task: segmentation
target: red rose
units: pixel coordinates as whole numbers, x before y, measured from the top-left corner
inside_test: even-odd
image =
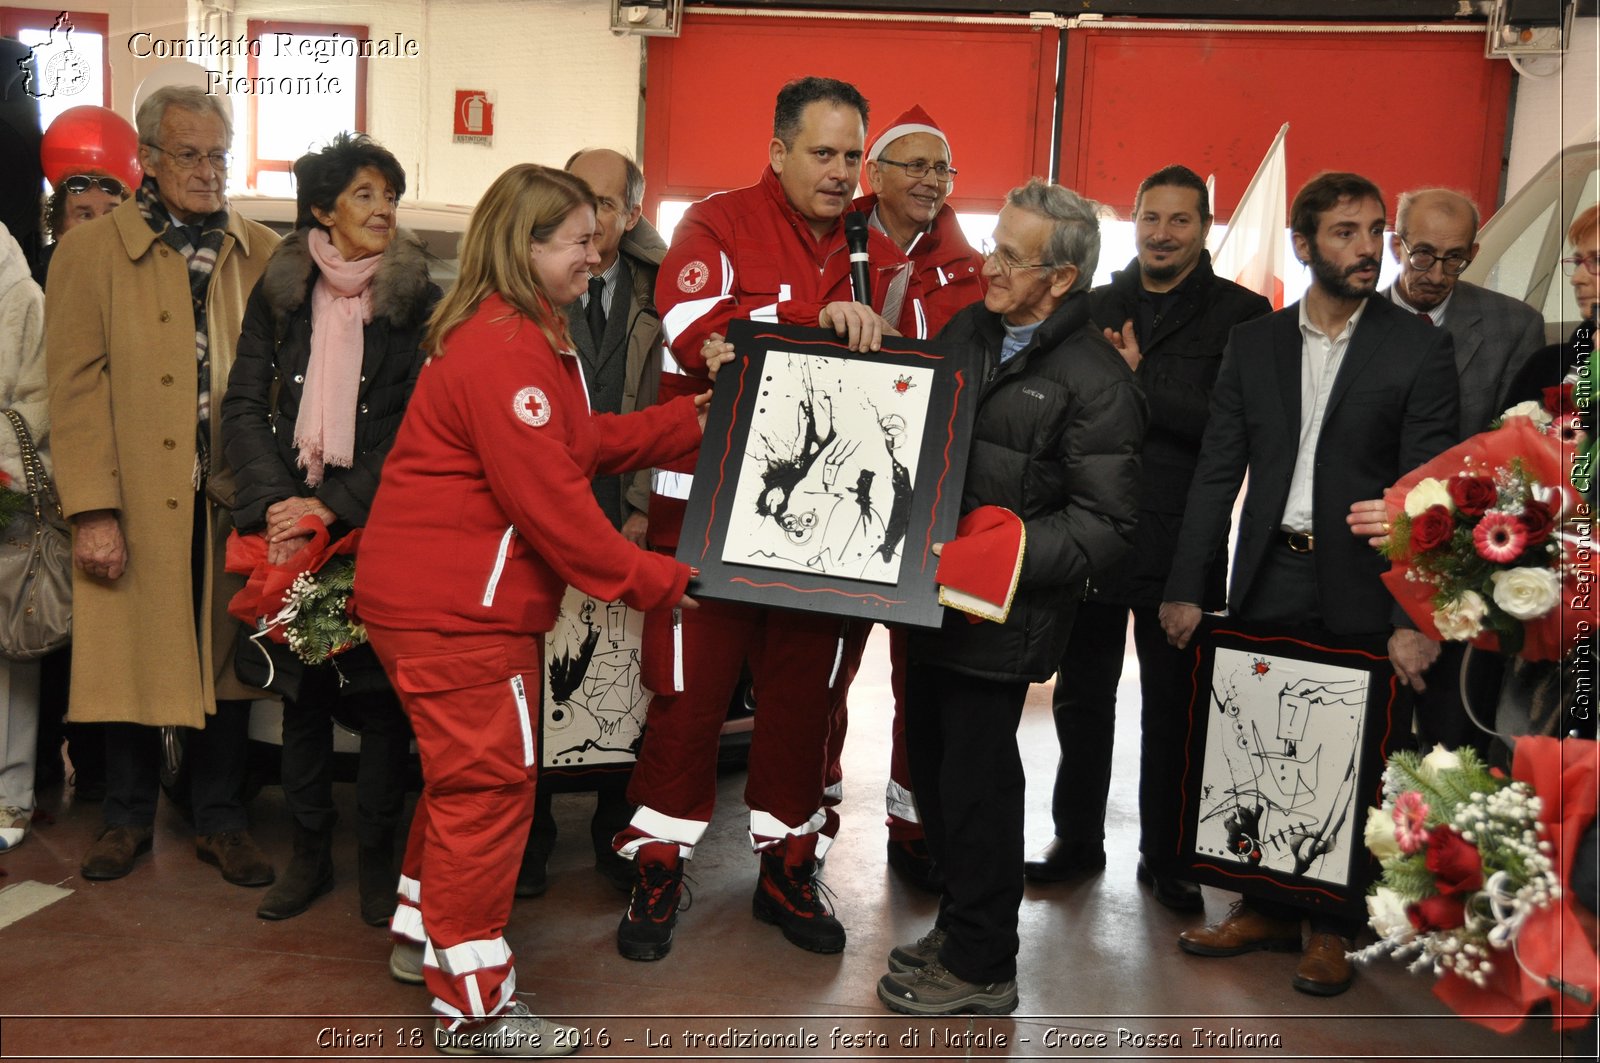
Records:
[[[1531,499],[1520,516],[1521,522],[1527,530],[1526,545],[1537,545],[1546,541],[1554,527],[1555,521],[1550,509],[1545,503]]]
[[[1425,552],[1445,544],[1450,540],[1455,528],[1455,522],[1449,511],[1442,505],[1433,505],[1411,520],[1411,545],[1413,550]]]
[[[1574,386],[1571,382],[1560,385],[1544,388],[1542,394],[1542,402],[1547,411],[1554,415],[1575,412],[1576,408],[1574,401]]]
[[[1429,831],[1426,847],[1425,863],[1429,871],[1433,873],[1436,886],[1442,894],[1454,897],[1479,890],[1484,883],[1480,855],[1475,845],[1466,841],[1455,828],[1447,824],[1441,824]]]
[[[1414,928],[1420,933],[1451,930],[1463,926],[1465,922],[1465,903],[1461,897],[1433,896],[1406,907],[1405,911]]]
[[[1492,480],[1485,477],[1461,475],[1451,478],[1447,483],[1447,489],[1458,511],[1468,517],[1478,517],[1492,507],[1497,499],[1497,491]]]

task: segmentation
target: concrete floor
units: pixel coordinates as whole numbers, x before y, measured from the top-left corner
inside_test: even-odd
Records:
[[[879,631],[853,692],[842,832],[824,873],[851,939],[845,953],[828,957],[797,950],[749,913],[756,864],[748,849],[740,773],[723,775],[717,820],[690,867],[693,907],[682,915],[672,955],[657,963],[630,963],[614,950],[614,929],[626,901],[593,870],[586,827],[590,799],[570,794],[555,803],[564,838],[552,861],[549,893],[517,902],[507,934],[517,955],[519,988],[532,1010],[589,1031],[584,1055],[642,1059],[919,1058],[1434,1060],[1576,1059],[1578,1049],[1537,1018],[1504,1037],[1457,1019],[1429,994],[1427,981],[1388,961],[1361,972],[1350,992],[1331,1000],[1308,997],[1289,988],[1296,957],[1276,954],[1205,960],[1179,952],[1175,937],[1194,920],[1159,907],[1136,882],[1137,694],[1132,660],[1125,677],[1105,872],[1074,884],[1029,887],[1022,911],[1021,1006],[1011,1018],[913,1020],[886,1012],[873,995],[889,949],[930,927],[936,899],[905,886],[884,864],[883,789],[887,774],[889,703],[885,646]],[[389,979],[387,932],[359,923],[354,874],[353,795],[341,785],[337,888],[299,918],[269,923],[253,915],[262,893],[228,885],[195,858],[187,825],[168,807],[158,819],[155,850],[124,880],[96,884],[79,878],[76,867],[99,827],[99,808],[54,791],[40,805],[50,815],[21,847],[1,857],[0,944],[0,1054],[8,1058],[274,1059],[387,1058],[430,1055],[426,992]],[[1047,685],[1032,690],[1020,737],[1029,780],[1029,849],[1049,838],[1048,793],[1056,756]],[[268,787],[252,806],[257,837],[282,868],[289,851],[289,825],[280,790]],[[1207,888],[1207,918],[1220,917],[1231,898]]]

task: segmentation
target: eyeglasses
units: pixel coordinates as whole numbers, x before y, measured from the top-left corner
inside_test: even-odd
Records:
[[[1015,271],[1023,271],[1039,269],[1056,269],[1055,265],[1048,263],[1020,263],[1007,252],[994,246],[992,242],[986,240],[981,243],[981,253],[986,261],[991,259],[995,261],[1003,275],[1008,277]]]
[[[220,151],[204,153],[188,148],[174,152],[155,144],[147,144],[145,145],[171,157],[180,170],[191,170],[198,166],[202,160],[209,162],[212,168],[217,171],[226,171],[230,164],[230,153]]]
[[[947,183],[955,177],[958,171],[953,167],[944,162],[929,163],[923,159],[912,162],[901,162],[879,157],[876,162],[901,168],[911,180],[920,180],[926,177],[931,169],[939,183]]]
[[[124,199],[127,194],[125,186],[114,178],[85,175],[74,175],[64,178],[58,186],[69,194],[81,194],[95,187],[109,195]]]
[[[1401,244],[1406,253],[1408,265],[1422,273],[1430,271],[1436,262],[1441,264],[1444,273],[1449,276],[1457,276],[1463,273],[1471,263],[1471,258],[1458,254],[1439,256],[1427,251],[1413,251],[1402,237]]]
[[[1591,276],[1600,276],[1600,254],[1591,253],[1586,255],[1576,255],[1564,258],[1560,260],[1564,272],[1568,277],[1576,274],[1579,265],[1583,265]]]

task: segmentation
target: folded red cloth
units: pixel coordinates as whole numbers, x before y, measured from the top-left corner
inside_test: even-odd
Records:
[[[941,604],[969,614],[969,620],[974,623],[987,619],[1001,624],[1006,620],[1019,579],[1025,548],[1025,531],[1022,519],[1008,509],[993,505],[980,507],[963,516],[958,523],[956,539],[943,545],[936,574]]]

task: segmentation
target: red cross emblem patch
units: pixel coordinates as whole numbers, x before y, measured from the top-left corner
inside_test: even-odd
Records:
[[[533,427],[541,427],[549,422],[551,415],[551,406],[545,393],[537,387],[525,387],[518,391],[514,397],[512,404],[513,411],[519,420]]]
[[[700,260],[696,260],[684,266],[678,275],[677,282],[680,289],[686,293],[693,294],[703,289],[706,285],[709,278],[710,272],[705,262]]]

